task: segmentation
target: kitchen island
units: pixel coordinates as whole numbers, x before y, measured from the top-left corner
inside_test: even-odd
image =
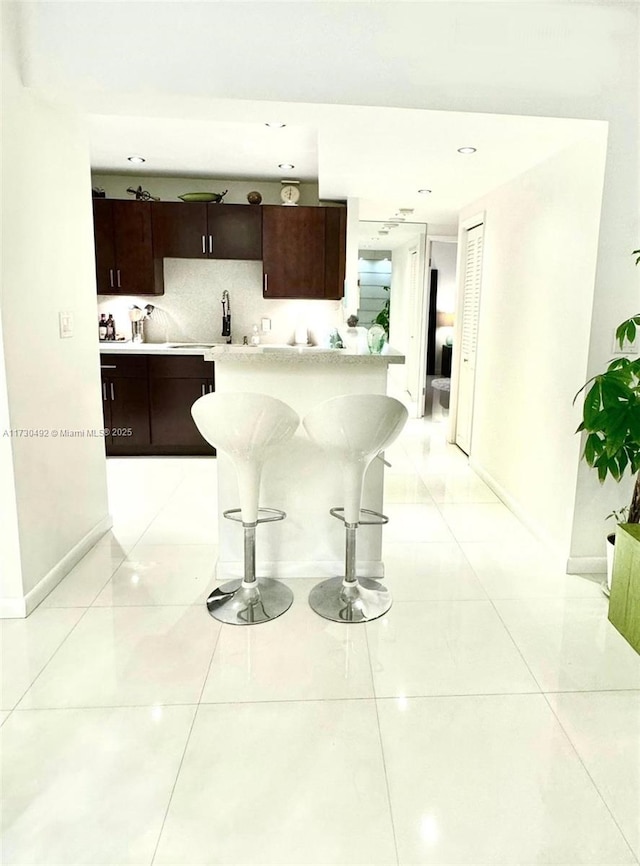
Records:
[[[329,508],[342,505],[342,480],[338,466],[312,443],[301,426],[294,437],[264,468],[260,501],[262,506],[282,509],[288,514],[285,521],[260,525],[257,535],[257,573],[262,576],[289,578],[323,578],[340,574],[344,567],[344,524],[329,515]],[[353,394],[387,394],[388,364],[404,363],[404,356],[391,348],[381,355],[362,354],[355,351],[304,347],[264,345],[255,347],[214,346],[204,353],[204,358],[215,363],[216,392],[254,392],[268,394],[289,404],[302,417],[313,407],[334,396]],[[222,511],[238,507],[237,483],[233,467],[224,454],[218,454],[218,507],[219,541],[218,579],[241,578],[243,567],[242,533],[237,525],[223,518]],[[381,544],[381,526],[361,527],[358,542],[358,571],[361,576],[382,577]],[[383,512],[384,463],[376,459],[366,474],[363,507]]]

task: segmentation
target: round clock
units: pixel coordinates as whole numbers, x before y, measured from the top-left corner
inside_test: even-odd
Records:
[[[296,205],[300,197],[300,191],[298,187],[294,185],[287,184],[282,186],[280,194],[283,204]]]

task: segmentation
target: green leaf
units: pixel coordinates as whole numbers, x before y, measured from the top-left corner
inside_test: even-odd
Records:
[[[588,392],[584,400],[583,415],[583,420],[586,428],[590,429],[601,407],[601,395],[600,376],[596,381]]]

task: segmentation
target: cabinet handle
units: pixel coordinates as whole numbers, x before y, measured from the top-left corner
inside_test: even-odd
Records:
[[[107,369],[116,369],[117,367],[115,364],[113,365],[101,365],[101,367],[100,367],[102,370]]]
[[[263,280],[264,286],[264,293],[265,295],[268,291],[268,274],[266,273],[265,272]]]
[[[110,384],[111,399],[113,402],[115,398],[114,393],[114,386],[112,381]]]
[[[206,246],[205,235],[203,235],[201,236],[202,242],[202,251],[203,255],[206,254]]]
[[[109,269],[110,281],[110,285],[113,289],[114,283],[113,269]]]
[[[212,254],[213,250],[213,240],[212,235],[209,235],[209,253]]]
[[[201,396],[205,396],[205,385],[203,382],[201,385]]]
[[[117,272],[117,285],[119,289],[121,286],[121,280],[120,269],[117,269],[116,274]]]
[[[106,389],[106,383],[102,383],[103,398],[103,402],[107,400]]]
[[[211,384],[210,383],[208,387],[209,393],[213,393],[214,390],[214,386]]]

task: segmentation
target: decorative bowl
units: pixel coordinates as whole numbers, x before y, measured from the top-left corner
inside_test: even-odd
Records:
[[[194,192],[181,195],[177,197],[185,202],[209,202],[220,203],[228,191],[227,189],[222,193]]]

